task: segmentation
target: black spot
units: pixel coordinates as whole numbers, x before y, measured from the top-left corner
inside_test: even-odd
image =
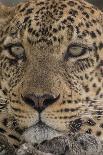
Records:
[[[61,25],[59,25],[58,30],[60,31],[62,29]]]
[[[14,135],[10,135],[12,134],[8,135],[9,137],[18,141],[19,141],[21,140]]]
[[[96,36],[95,32],[91,31],[90,34],[92,38],[96,38]]]
[[[53,36],[53,40],[56,41],[57,41],[57,37],[55,36]]]
[[[1,128],[0,128],[0,132],[3,133],[7,132],[3,129]]]
[[[97,92],[96,93],[97,96],[100,92],[101,90],[101,88],[98,88]]]
[[[80,79],[83,80],[84,80],[82,75],[81,77],[80,75]]]
[[[37,3],[36,5],[43,5],[45,3],[43,2],[39,2],[41,3]]]
[[[87,131],[86,129],[86,133],[91,134],[92,133],[92,129],[88,129]]]
[[[103,123],[102,124],[101,122],[100,127],[103,128]]]
[[[91,26],[92,28],[93,24],[93,23],[88,21],[89,27]],[[84,20],[85,20],[85,19],[84,18]]]
[[[80,130],[81,127],[83,123],[82,122],[81,118],[77,119],[73,121],[70,121],[69,127],[70,125],[71,132],[75,132],[79,130]]]
[[[19,133],[21,135],[23,132],[23,130],[19,128],[15,128],[15,131]]]
[[[84,140],[80,140],[80,145],[81,145],[83,150],[87,150],[87,146],[85,145],[85,141]]]
[[[64,24],[68,23],[67,22],[67,20],[65,19],[61,22]]]
[[[72,1],[69,1],[67,4],[72,7],[76,4]]]
[[[35,29],[32,33],[32,35],[35,35],[36,31]]]
[[[63,103],[64,104],[67,102],[64,100]]]
[[[98,116],[102,116],[103,110],[101,109],[97,110],[96,109],[96,113]]]
[[[85,78],[88,79],[89,78],[87,74],[85,74]]]
[[[94,14],[94,10],[92,9],[91,8],[91,13]]]
[[[26,18],[25,16],[23,23],[29,22],[27,21],[31,18],[28,16]]]
[[[33,29],[34,28],[29,28],[28,31],[30,33],[32,33]]]
[[[80,29],[79,26],[76,26],[77,35],[78,34],[80,33]]]
[[[98,78],[98,81],[101,82],[103,80],[100,78]]]
[[[84,14],[86,18],[89,18],[89,14],[86,12],[82,12],[83,16]]]
[[[33,9],[34,8],[30,8],[26,10],[26,15],[32,13]]]
[[[81,6],[78,6],[78,8],[81,12],[82,11],[85,9]]]
[[[74,103],[77,104],[81,101],[74,100]]]
[[[95,49],[96,52],[98,49],[98,47],[95,41],[93,44],[93,45]]]
[[[18,5],[17,9],[18,7],[18,11],[19,10],[21,6],[22,5]]]
[[[80,22],[78,25],[78,27],[80,27],[84,26],[83,22]]]
[[[69,15],[70,13],[73,17],[77,17],[75,16],[78,15],[78,11],[72,9],[69,11]]]
[[[98,136],[102,135],[101,134],[101,131],[97,131],[96,134]]]
[[[53,28],[53,32],[55,33],[59,31],[55,28]]]
[[[69,17],[66,18],[71,22],[74,23],[74,19],[73,18],[69,16]]]
[[[73,112],[77,110],[77,109],[70,108],[72,109],[64,108],[66,109],[62,109],[61,112],[71,112],[69,111]]]
[[[22,109],[12,107],[13,110],[17,112],[23,112],[23,110],[20,110]]]
[[[99,45],[99,46],[100,51],[103,47],[103,42],[100,42]]]
[[[27,7],[26,6],[20,10],[20,12],[24,12],[25,11]]]
[[[72,103],[72,100],[67,100],[67,103]]]
[[[39,33],[37,32],[35,32],[35,36],[38,37],[39,37]]]
[[[65,152],[69,152],[69,146],[66,146],[65,149],[64,153],[60,155],[64,155],[68,153]]]
[[[95,24],[96,23],[96,19],[95,21],[93,18],[91,22]]]
[[[61,4],[61,7],[66,8],[68,6],[65,4]]]
[[[86,97],[86,100],[87,102],[90,101],[90,97]]]
[[[86,23],[86,27],[89,28],[90,27],[88,23]]]
[[[8,122],[8,119],[6,117],[2,122],[4,126],[7,126]]]
[[[101,34],[100,30],[96,29],[97,32],[100,36]]]
[[[85,92],[89,92],[89,88],[87,84],[86,86],[82,86],[84,87]]]
[[[101,93],[100,98],[103,98],[103,94],[102,95]]]
[[[3,89],[5,90],[2,90],[5,96],[6,94],[7,96],[7,89]]]
[[[14,148],[18,149],[18,145],[13,144]]]
[[[96,83],[93,83],[93,86],[94,88],[97,87]]]
[[[95,121],[91,120],[93,119],[88,119],[87,124],[91,126],[95,126],[96,125]]]
[[[14,93],[11,94],[15,97],[16,97],[16,94]]]
[[[60,116],[59,119],[69,119],[69,117],[67,116],[63,116],[65,117]]]
[[[31,42],[30,38],[27,37],[28,42],[31,44],[32,44],[32,40]]]

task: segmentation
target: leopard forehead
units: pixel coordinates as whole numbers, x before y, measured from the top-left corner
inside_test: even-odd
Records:
[[[51,1],[44,0],[40,1],[29,1],[25,3],[22,3],[17,6],[15,10],[15,15],[12,21],[11,22],[10,29],[10,33],[13,34],[19,33],[20,35],[20,39],[22,39],[28,41],[31,45],[38,44],[42,42],[43,42],[47,43],[47,47],[49,45],[53,45],[57,43],[63,42],[63,40],[68,39],[66,40],[74,39],[74,37],[76,41],[78,35],[78,39],[84,39],[85,42],[90,43],[90,38],[91,40],[91,44],[93,43],[92,39],[96,39],[101,33],[100,28],[101,28],[98,21],[98,14],[101,12],[93,6],[86,2],[82,0],[75,1],[71,0],[67,1],[67,0],[64,1],[58,0],[57,1],[53,0]]]

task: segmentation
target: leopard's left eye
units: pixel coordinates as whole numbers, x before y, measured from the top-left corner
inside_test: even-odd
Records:
[[[76,58],[81,56],[85,54],[88,48],[89,47],[86,47],[81,45],[75,44],[71,44],[73,45],[68,46],[67,51],[65,55],[64,59],[67,60],[70,58]]]
[[[21,59],[25,58],[25,51],[22,45],[20,44],[9,44],[4,47],[4,48],[8,51],[9,55],[15,59],[16,58],[17,59]]]
[[[21,46],[14,46],[12,47],[11,48],[12,54],[15,56],[19,59],[23,58],[24,54],[24,48]]]

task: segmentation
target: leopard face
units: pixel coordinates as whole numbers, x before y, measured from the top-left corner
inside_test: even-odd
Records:
[[[54,0],[50,1],[44,0],[42,1],[30,1],[20,4],[14,8],[12,13],[7,21],[1,25],[5,26],[1,29],[0,64],[0,69],[1,75],[0,79],[1,85],[0,89],[1,103],[1,132],[8,136],[9,140],[13,143],[19,142],[22,134],[22,139],[28,142],[39,143],[47,139],[53,138],[68,132],[83,132],[92,133],[98,135],[102,138],[102,132],[103,122],[101,117],[102,115],[100,107],[103,101],[103,74],[102,76],[103,40],[102,13],[91,5],[81,0],[72,1],[74,0],[56,1]]]

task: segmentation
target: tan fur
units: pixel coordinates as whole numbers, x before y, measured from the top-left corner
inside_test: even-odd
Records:
[[[1,81],[0,97],[2,101],[1,107],[0,128],[2,128],[3,132],[8,138],[10,142],[15,146],[20,143],[20,138],[28,142],[38,143],[44,140],[53,138],[68,132],[85,132],[96,135],[103,139],[102,113],[103,107],[102,108],[103,96],[103,76],[101,71],[103,56],[103,35],[102,12],[91,5],[81,0],[67,0],[63,1],[59,0],[46,1],[48,0],[36,1],[32,0],[20,4],[13,8],[7,8],[1,5],[0,6],[0,56],[0,77]],[[42,101],[36,105],[36,103],[32,104],[23,100],[23,97],[32,96],[31,100],[36,100],[35,97],[41,96],[42,97],[46,95],[44,94],[55,97],[54,103],[49,105],[50,100],[45,101],[45,106]],[[75,52],[79,52],[83,49],[86,53],[76,57],[68,56],[68,48],[74,45],[77,44],[74,50],[70,49],[75,55]],[[38,122],[40,118],[43,123],[39,124]],[[42,112],[38,112],[42,107]],[[22,134],[22,138],[21,138],[20,134]],[[17,138],[13,138],[14,135]],[[38,106],[39,110],[37,110]]]

